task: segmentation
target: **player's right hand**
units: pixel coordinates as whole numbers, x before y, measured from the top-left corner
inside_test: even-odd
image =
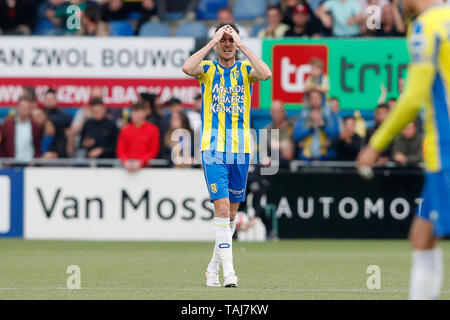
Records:
[[[226,28],[226,26],[224,26],[218,30],[214,35],[213,39],[211,40],[215,43],[213,44],[217,44],[222,38],[225,32]]]

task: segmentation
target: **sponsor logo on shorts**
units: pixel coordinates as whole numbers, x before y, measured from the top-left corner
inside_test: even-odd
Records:
[[[217,246],[222,249],[225,248],[230,248],[230,244],[228,243],[222,243]]]
[[[240,194],[244,193],[245,189],[239,190],[237,190],[229,189],[229,192],[235,195],[242,195]]]
[[[211,192],[215,194],[216,192],[217,194],[217,186],[214,182],[214,184],[210,184],[210,186]]]

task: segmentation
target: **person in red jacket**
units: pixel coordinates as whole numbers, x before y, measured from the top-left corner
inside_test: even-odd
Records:
[[[18,161],[26,163],[30,161],[34,158],[40,157],[41,153],[41,128],[39,124],[31,118],[32,101],[25,97],[20,97],[17,103],[16,116],[6,118],[0,128],[0,157],[14,158]]]
[[[126,169],[131,172],[136,171],[143,167],[147,166],[149,160],[156,158],[160,149],[160,135],[158,127],[146,121],[146,113],[145,106],[139,102],[132,106],[131,119],[131,123],[124,127],[121,131],[119,135],[116,152],[118,157],[122,162]]]

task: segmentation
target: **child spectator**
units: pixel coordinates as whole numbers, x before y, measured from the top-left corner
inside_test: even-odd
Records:
[[[154,125],[146,121],[146,113],[144,105],[141,103],[136,103],[132,106],[131,119],[131,123],[124,127],[120,132],[116,150],[117,156],[121,161],[126,170],[133,172],[148,166],[148,161],[157,157],[160,149],[160,134],[158,128]]]
[[[324,105],[328,105],[328,100],[329,98],[328,93],[330,88],[330,84],[329,77],[325,74],[324,69],[324,63],[321,59],[317,58],[312,58],[310,61],[311,70],[311,74],[307,78],[305,84],[305,91],[306,95],[313,90],[319,91],[322,95],[322,100]]]

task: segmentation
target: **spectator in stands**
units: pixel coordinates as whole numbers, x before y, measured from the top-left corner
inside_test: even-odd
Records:
[[[389,98],[387,102],[387,105],[390,112],[396,104],[397,103],[397,99],[395,98]]]
[[[55,10],[55,18],[63,20],[63,24],[66,33],[71,34],[75,34],[79,32],[79,27],[78,29],[76,25],[74,26],[67,22],[73,13],[68,10],[68,6],[75,5],[80,9],[80,20],[85,11],[88,7],[97,6],[96,2],[89,0],[69,0],[64,6]]]
[[[269,6],[266,12],[266,18],[268,23],[267,27],[261,30],[258,34],[258,38],[282,38],[287,30],[289,29],[289,26],[281,22],[282,16],[280,9],[276,6]]]
[[[15,160],[26,163],[35,158],[39,157],[41,153],[41,129],[38,123],[32,119],[32,101],[25,97],[20,97],[17,103],[17,109],[16,116],[7,118],[0,127],[0,157],[16,158]]]
[[[66,8],[66,4],[67,4],[65,0],[49,0],[45,1],[39,6],[38,13],[39,20],[47,20],[52,24],[56,31],[57,30],[62,30],[63,24],[63,23],[62,19],[56,16],[56,12],[65,8]]]
[[[318,23],[317,19],[313,13],[314,12],[311,8],[308,1],[304,0],[280,0],[277,4],[283,17],[282,22],[286,24],[291,27],[295,25],[292,19],[293,17],[293,13],[296,7],[301,4],[305,6],[308,10],[309,14],[308,15],[309,21],[314,24]]]
[[[400,135],[395,138],[392,147],[392,159],[397,163],[403,166],[415,166],[423,161],[422,142],[422,136],[417,129],[417,125],[416,122],[410,122],[405,128]]]
[[[367,130],[366,139],[365,143],[367,144],[370,140],[372,136],[379,127],[385,120],[389,114],[389,109],[387,105],[388,104],[381,104],[379,105],[378,105],[374,112],[374,115],[375,125]],[[391,146],[385,150],[381,155],[377,161],[377,165],[383,166],[384,165],[390,160],[391,152],[391,147],[393,146]]]
[[[234,21],[234,19],[231,8],[225,7],[218,10],[217,17],[218,23],[226,22],[230,22]],[[245,38],[249,36],[249,35],[246,29],[240,25],[236,23],[235,24],[239,30],[239,35],[241,38]],[[209,38],[213,38],[215,31],[215,26],[212,26],[208,31],[208,36]]]
[[[27,35],[31,34],[32,29],[34,26],[36,18],[36,11],[35,4],[30,0],[0,0],[0,34],[11,35]]]
[[[381,23],[381,28],[373,30],[368,30],[368,33],[380,37],[395,37],[404,36],[406,31],[406,26],[399,8],[399,0],[394,0],[391,2],[384,6],[382,10]]]
[[[269,125],[264,128],[267,129],[268,146],[267,150],[269,154],[267,156],[271,156],[272,149],[273,150],[279,153],[280,167],[283,168],[289,168],[289,163],[294,157],[294,146],[292,140],[294,124],[294,119],[290,119],[287,117],[283,102],[279,100],[274,100],[272,104],[270,111],[272,121]],[[279,129],[279,134],[278,139],[273,138],[271,130],[273,129]]]
[[[170,117],[167,116],[163,108],[161,101],[160,96],[155,94],[141,93],[141,100],[145,107],[146,111],[146,120],[151,123],[157,126],[159,130],[160,134],[160,145],[163,146],[165,133],[169,130],[170,126]],[[171,154],[166,154],[165,150],[166,149],[162,147],[158,156],[158,158],[165,159],[169,159]]]
[[[44,110],[49,121],[51,121],[55,129],[55,133],[52,145],[48,150],[52,153],[47,152],[43,157],[56,158],[62,158],[67,157],[70,153],[70,148],[72,136],[69,129],[72,120],[70,115],[66,112],[60,109],[57,104],[56,90],[50,88],[46,93],[44,97]]]
[[[325,160],[333,156],[330,149],[332,140],[337,138],[339,134],[339,125],[336,117],[327,106],[323,106],[323,96],[321,92],[315,89],[308,93],[309,106],[303,110],[301,112],[294,128],[293,138],[296,143],[298,143],[301,150],[300,155],[300,159],[309,161],[314,160],[318,161]]]
[[[108,24],[102,21],[101,20],[101,11],[97,7],[91,6],[87,7],[81,17],[81,28],[77,35],[92,36],[108,36],[110,32]]]
[[[148,161],[157,157],[160,149],[160,134],[157,127],[146,120],[146,113],[144,105],[138,102],[132,106],[131,119],[131,123],[124,127],[120,132],[117,144],[116,154],[121,161],[126,170],[133,172],[148,166]]]
[[[182,103],[180,99],[174,97],[167,101],[166,105],[168,110],[170,114],[169,116],[176,112],[183,112],[184,110],[183,104]]]
[[[284,37],[316,37],[320,36],[320,31],[310,18],[309,15],[309,10],[307,6],[302,4],[298,4],[300,5],[295,6],[292,13],[292,19],[293,25],[285,32]]]
[[[181,19],[188,21],[195,19],[195,12],[200,1],[201,0],[172,0],[168,1],[164,0],[158,2],[159,10],[159,15],[162,20],[166,20],[167,16],[167,13],[183,13],[183,18]]]
[[[337,115],[339,114],[341,110],[340,107],[340,102],[338,98],[336,97],[331,97],[330,100],[330,108],[333,113]]]
[[[186,168],[191,166],[193,162],[194,133],[190,126],[189,121],[186,115],[183,111],[176,111],[172,113],[170,121],[170,130],[165,134],[164,141],[164,146],[170,155],[171,164],[178,168]],[[182,129],[184,130],[177,130]]]
[[[307,78],[305,82],[305,94],[306,92],[305,98],[309,92],[313,90],[321,91],[322,95],[322,100],[324,104],[328,104],[329,97],[328,94],[330,87],[330,83],[329,78],[324,69],[324,62],[319,58],[312,58],[310,61],[311,70],[311,74]]]
[[[106,117],[106,108],[101,99],[95,98],[91,100],[90,106],[92,115],[92,118],[87,120],[84,125],[81,134],[81,147],[85,149],[86,151],[87,158],[115,158],[115,152],[118,133],[118,130],[114,122]]]
[[[151,20],[155,19],[159,19],[158,15],[158,10],[157,3],[153,0],[143,0],[139,2],[132,2],[127,4],[130,6],[130,12],[137,12],[141,15],[140,16],[136,29],[136,35],[138,35],[140,29],[143,24]],[[138,5],[138,7],[135,6]]]
[[[109,1],[102,5],[101,8],[102,15],[102,20],[109,22],[109,21],[120,20],[126,20],[129,14],[128,7],[125,6],[123,0],[109,0]]]
[[[44,98],[44,107],[48,118],[58,126],[66,130],[70,125],[72,120],[70,115],[65,111],[58,107],[57,101],[56,90],[51,88],[46,91]]]
[[[337,145],[337,156],[338,160],[345,161],[355,161],[356,158],[363,144],[361,137],[356,133],[355,118],[352,116],[344,117],[342,130],[340,132],[339,139]]]
[[[26,86],[28,87],[24,87],[23,90],[22,96],[25,97],[32,102],[32,112],[36,109],[38,108],[36,93],[34,88],[30,86]]]
[[[361,35],[360,25],[363,21],[361,6],[357,0],[327,0],[318,8],[316,13],[325,27],[332,30],[332,35],[338,37],[352,37]]]

